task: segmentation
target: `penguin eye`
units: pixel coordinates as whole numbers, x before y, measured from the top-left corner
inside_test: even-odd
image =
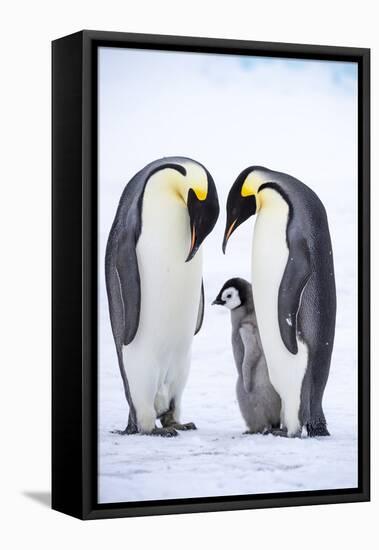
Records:
[[[233,296],[230,294],[231,293],[227,294],[227,298],[231,298]]]

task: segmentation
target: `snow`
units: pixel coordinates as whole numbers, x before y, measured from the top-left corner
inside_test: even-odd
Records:
[[[357,487],[357,289],[356,68],[352,64],[216,57],[107,49],[103,49],[100,57],[99,314],[99,503],[344,488]],[[225,257],[220,251],[225,221],[225,202],[231,184],[242,169],[251,164],[260,164],[290,173],[305,182],[317,192],[327,208],[333,245],[337,290],[337,316],[336,335],[330,375],[324,398],[324,408],[331,437],[294,439],[244,434],[245,426],[239,411],[235,393],[236,375],[230,340],[230,316],[226,308],[211,305],[225,281],[234,276],[249,278],[251,242],[254,220],[249,220],[232,235]],[[176,438],[114,435],[110,431],[126,427],[127,409],[110,328],[105,290],[103,261],[106,240],[123,187],[133,174],[154,158],[177,154],[190,156],[204,163],[213,175],[219,193],[221,213],[215,229],[204,244],[205,319],[202,329],[194,339],[192,365],[182,404],[182,420],[195,422],[199,430],[180,433]]]

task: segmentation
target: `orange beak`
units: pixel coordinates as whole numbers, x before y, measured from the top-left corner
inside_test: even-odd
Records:
[[[236,218],[229,227],[224,237],[222,249],[224,254],[225,254],[225,251],[228,240],[233,231],[238,218]]]
[[[194,225],[192,228],[191,239],[191,241],[189,253],[187,257],[186,262],[188,262],[194,255],[197,249],[196,244],[196,230]]]

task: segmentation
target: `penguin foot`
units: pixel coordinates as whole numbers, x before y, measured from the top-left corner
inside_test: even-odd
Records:
[[[124,430],[111,430],[110,432],[111,434],[124,435],[132,435],[138,433],[138,431],[137,427],[128,425]]]
[[[278,426],[272,427],[273,426],[260,427],[255,429],[251,428],[245,431],[242,435],[267,435],[271,434],[274,430],[279,430],[279,424]]]
[[[197,429],[196,425],[192,422],[188,422],[190,423],[183,423],[185,424],[179,423],[175,423],[170,426],[174,428],[174,429],[182,431],[194,430],[198,430]]]
[[[293,433],[288,433],[288,429],[286,428],[274,428],[272,429],[267,431],[264,435],[272,434],[272,435],[280,437],[291,438],[300,438],[302,437],[302,433],[301,429]]]
[[[176,420],[174,414],[174,405],[172,404],[170,409],[160,416],[160,420],[163,428],[171,428],[182,431],[193,430],[197,429],[196,425],[192,422],[186,423],[181,423]]]
[[[269,430],[264,434],[266,435],[271,434],[275,436],[282,437],[289,437],[288,434],[287,428],[277,428]]]
[[[309,437],[313,437],[330,436],[330,434],[328,430],[327,431],[326,423],[322,422],[318,422],[316,423],[307,423],[306,428],[307,428],[307,432]]]
[[[161,427],[163,428],[155,427],[150,433],[144,434],[147,435],[152,435],[166,437],[175,437],[179,435],[177,431],[174,427],[170,426],[171,427]]]

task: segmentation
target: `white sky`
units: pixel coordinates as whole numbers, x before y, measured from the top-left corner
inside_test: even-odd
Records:
[[[101,48],[99,67],[100,89],[100,137],[108,138],[101,141],[101,166],[112,179],[122,178],[124,183],[138,170],[153,159],[177,154],[191,156],[206,164],[221,185],[227,177],[229,183],[239,170],[250,164],[262,164],[274,169],[285,171],[312,182],[324,176],[331,181],[355,175],[356,161],[356,64],[184,53],[178,53],[110,48]]]

